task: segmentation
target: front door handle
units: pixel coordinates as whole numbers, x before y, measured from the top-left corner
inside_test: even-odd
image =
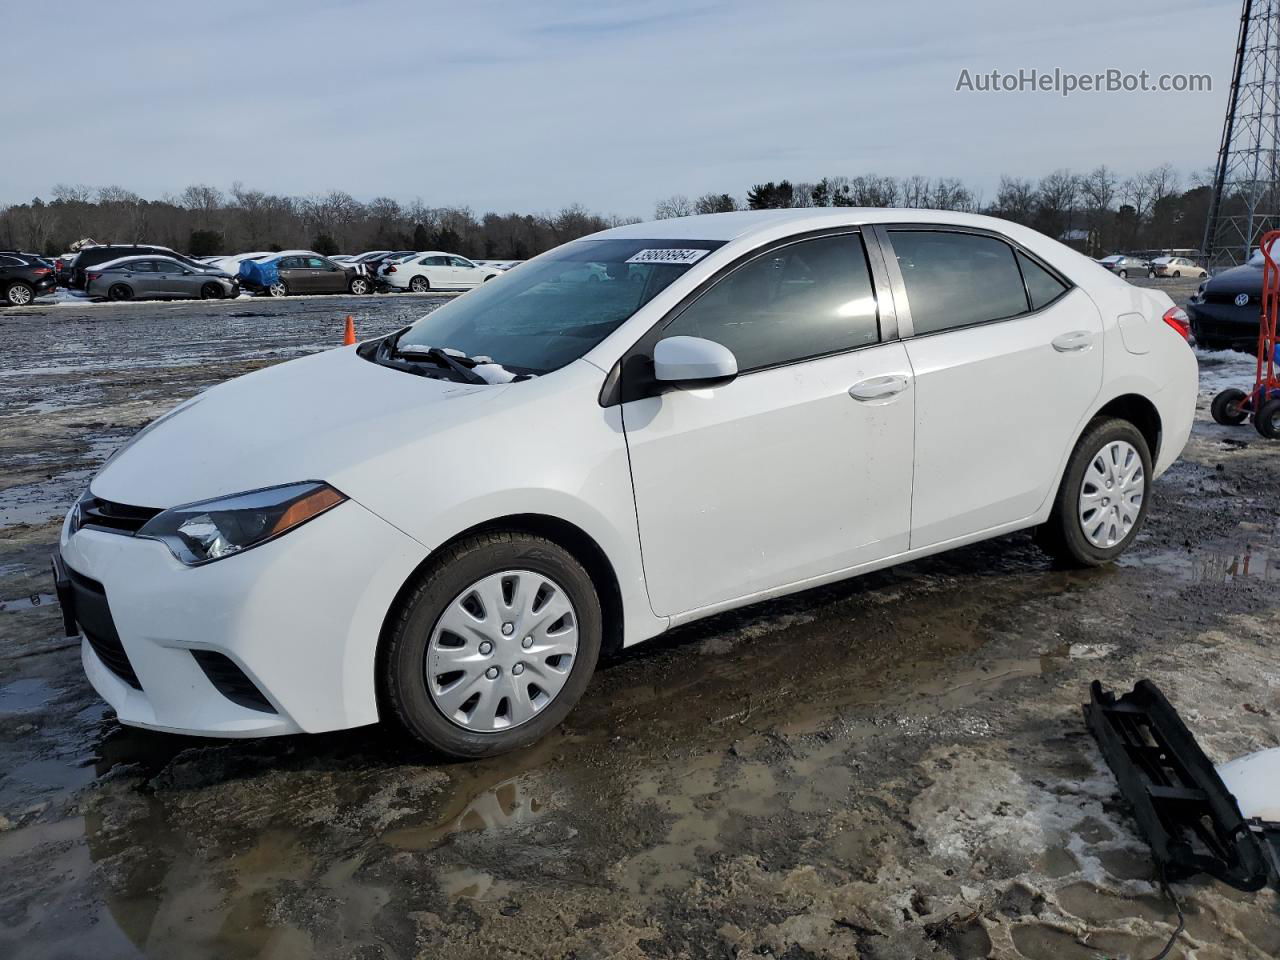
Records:
[[[897,395],[906,389],[909,383],[909,378],[901,375],[887,375],[872,378],[856,383],[849,388],[848,392],[851,397],[860,401],[868,401],[887,398]]]
[[[1063,334],[1055,338],[1051,342],[1054,349],[1059,352],[1076,352],[1088,349],[1093,344],[1093,334],[1088,330],[1078,330]]]

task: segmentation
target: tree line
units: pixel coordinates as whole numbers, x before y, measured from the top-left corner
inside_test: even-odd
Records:
[[[1212,174],[1194,174],[1185,186],[1177,170],[1167,163],[1123,179],[1104,164],[1083,175],[1061,168],[1036,180],[1008,175],[1001,176],[995,197],[989,201],[958,178],[898,177],[873,174],[826,177],[816,183],[785,180],[755,184],[741,200],[727,193],[708,193],[696,198],[676,194],[655,204],[656,219],[747,209],[848,206],[941,209],[988,214],[1026,225],[1057,239],[1063,239],[1094,257],[1125,250],[1201,247],[1212,194]],[[1227,198],[1227,207],[1238,200]]]
[[[85,238],[100,243],[151,243],[167,246],[196,257],[259,250],[308,249],[327,254],[378,249],[439,249],[487,259],[525,259],[570,240],[633,220],[596,214],[575,203],[551,214],[488,213],[478,216],[465,206],[432,207],[417,201],[406,204],[384,196],[363,203],[342,190],[309,197],[283,196],[250,189],[237,182],[228,192],[203,184],[188,186],[181,194],[152,201],[119,186],[56,185],[47,200],[38,197],[28,202],[0,208],[0,248],[21,249],[54,257]]]
[[[609,227],[639,220],[598,214],[575,203],[553,213],[476,213],[466,206],[429,206],[418,200],[406,204],[385,196],[363,202],[342,191],[304,197],[265,193],[236,182],[228,192],[202,183],[189,186],[178,195],[151,201],[119,186],[55,185],[49,197],[0,208],[0,246],[56,256],[78,241],[157,243],[197,256],[249,251],[304,248],[327,254],[375,249],[443,249],[482,259],[526,259],[557,245]],[[1104,165],[1082,175],[1062,168],[1037,179],[1003,175],[991,201],[956,177],[832,176],[813,182],[782,180],[755,184],[742,196],[713,192],[694,198],[676,194],[655,204],[655,219],[747,209],[848,206],[924,208],[986,213],[1032,227],[1096,256],[1123,250],[1200,247],[1212,192],[1205,175],[1195,175],[1185,186],[1173,166],[1166,164],[1123,179]]]

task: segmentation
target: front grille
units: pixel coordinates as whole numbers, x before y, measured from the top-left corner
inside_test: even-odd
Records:
[[[143,689],[125,651],[116,629],[109,607],[104,585],[67,567],[67,574],[74,592],[74,612],[81,631],[99,659],[109,670],[136,689]]]
[[[142,507],[113,502],[86,494],[79,502],[79,522],[77,529],[86,526],[92,526],[120,533],[135,534],[144,524],[162,511],[156,508]]]
[[[1203,296],[1203,302],[1211,304],[1219,304],[1237,306],[1235,299],[1238,294],[1226,292],[1207,292]],[[1247,303],[1238,305],[1242,307],[1252,305],[1257,305],[1259,301],[1259,297],[1255,295],[1250,295]]]
[[[236,704],[256,711],[275,714],[276,710],[257,687],[231,659],[220,653],[204,650],[192,650],[192,654],[206,676],[224,697]]]

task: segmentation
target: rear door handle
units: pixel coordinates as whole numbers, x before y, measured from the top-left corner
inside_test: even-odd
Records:
[[[856,383],[849,388],[848,392],[851,397],[860,401],[868,401],[887,398],[897,395],[906,389],[909,383],[909,378],[901,375],[887,375],[872,378]]]
[[[1055,338],[1051,342],[1054,349],[1059,352],[1076,352],[1088,349],[1092,345],[1093,335],[1090,331],[1078,330],[1063,334]]]

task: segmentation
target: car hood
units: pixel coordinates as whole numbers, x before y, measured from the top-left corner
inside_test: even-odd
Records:
[[[394,465],[379,466],[409,441],[420,440],[437,429],[458,427],[509,389],[501,385],[475,385],[417,376],[378,365],[360,357],[353,348],[338,348],[274,366],[225,382],[195,397],[153,422],[114,454],[90,484],[94,496],[131,505],[161,508],[302,480],[324,480],[359,501],[363,479],[382,469],[397,469]]]
[[[1214,276],[1207,281],[1204,288],[1206,292],[1217,293],[1248,293],[1254,296],[1260,296],[1262,288],[1263,272],[1261,268],[1244,265],[1224,271]]]

